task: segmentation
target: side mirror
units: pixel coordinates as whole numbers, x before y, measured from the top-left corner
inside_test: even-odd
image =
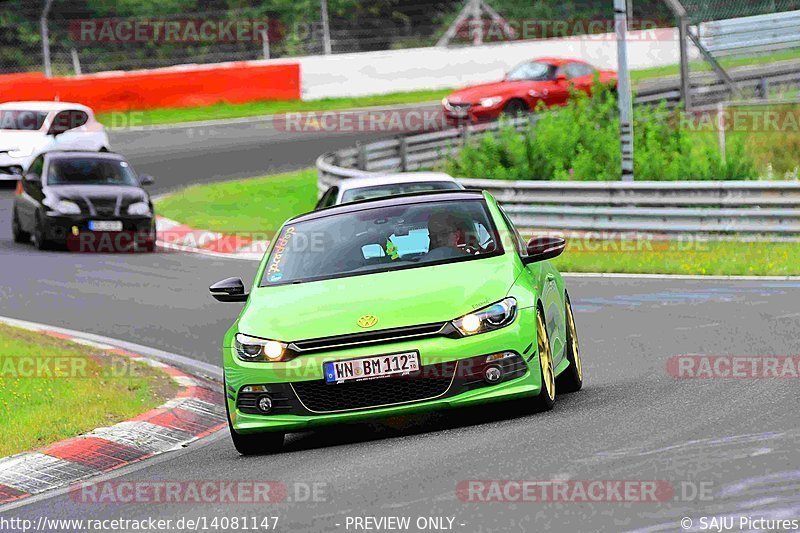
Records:
[[[561,72],[556,75],[556,81],[559,83],[563,83],[567,81],[567,75],[563,72]]]
[[[155,181],[153,177],[149,175],[140,175],[139,177],[139,181],[142,186],[146,186],[153,185]]]
[[[231,277],[215,283],[208,288],[214,298],[219,301],[228,303],[233,302],[245,302],[249,295],[245,291],[244,285],[241,278]]]
[[[527,244],[527,257],[522,258],[525,264],[529,264],[553,258],[559,256],[564,250],[566,246],[566,242],[563,238],[546,236],[534,237],[529,240]]]

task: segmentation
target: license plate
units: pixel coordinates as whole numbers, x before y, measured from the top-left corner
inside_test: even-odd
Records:
[[[395,375],[408,374],[419,370],[419,354],[414,352],[399,353],[375,356],[348,360],[328,362],[324,363],[323,368],[325,379],[328,384],[341,383],[347,381],[359,381],[384,378]]]
[[[89,230],[94,231],[106,231],[115,232],[123,230],[123,225],[122,221],[89,221],[88,226]]]

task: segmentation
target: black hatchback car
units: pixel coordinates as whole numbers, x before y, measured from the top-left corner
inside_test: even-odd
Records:
[[[125,158],[120,154],[91,152],[47,152],[36,158],[18,184],[13,206],[12,227],[15,242],[23,243],[32,240],[38,248],[43,249],[58,245],[76,251],[154,251],[156,238],[155,220],[152,202],[149,195],[142,187],[154,182],[151,176],[138,176]]]

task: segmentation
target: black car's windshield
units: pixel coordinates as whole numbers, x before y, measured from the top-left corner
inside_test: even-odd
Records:
[[[325,279],[474,259],[500,254],[503,250],[483,199],[470,200],[426,202],[365,209],[353,212],[340,213],[287,225],[283,228],[269,257],[261,282],[261,286]]]
[[[532,81],[544,81],[553,79],[555,70],[554,66],[548,63],[538,62],[533,61],[520,64],[510,71],[506,76],[506,80],[513,81],[527,80]]]
[[[95,158],[70,158],[66,159],[57,159],[51,162],[49,169],[47,181],[47,185],[112,185],[139,186],[140,184],[135,174],[126,161]]]
[[[461,188],[457,183],[445,181],[433,181],[429,182],[420,182],[406,183],[384,184],[373,186],[350,189],[346,190],[342,195],[342,202],[350,202],[367,199],[390,196],[408,193],[436,190],[457,190]]]
[[[47,112],[26,110],[0,110],[0,130],[31,131],[37,131],[42,128],[48,114]]]

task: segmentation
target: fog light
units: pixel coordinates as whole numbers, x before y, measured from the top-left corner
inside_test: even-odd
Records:
[[[257,406],[260,411],[267,413],[271,411],[273,405],[271,397],[267,395],[263,395],[258,398],[257,402]]]
[[[484,377],[485,381],[491,384],[498,383],[503,377],[503,372],[499,367],[495,366],[488,366],[484,372]]]

